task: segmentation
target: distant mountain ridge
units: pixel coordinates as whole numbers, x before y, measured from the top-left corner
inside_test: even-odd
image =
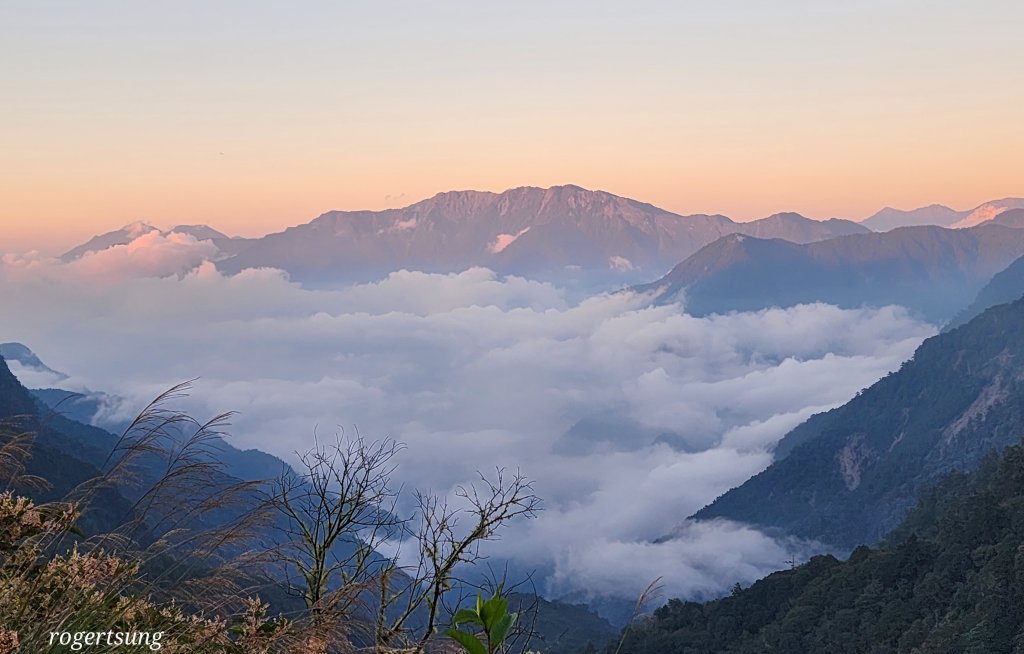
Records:
[[[385,272],[401,267],[446,273],[474,265],[487,266],[500,272],[553,274],[578,269],[611,276],[640,277],[665,270],[683,257],[726,234],[750,231],[803,242],[869,230],[848,220],[814,221],[795,214],[782,214],[750,223],[737,223],[722,215],[681,216],[640,201],[570,185],[547,188],[523,187],[499,193],[464,191],[443,193],[404,208],[373,212],[329,212],[309,223],[263,237],[246,250],[220,264],[221,269],[232,274],[248,267],[270,266],[284,269],[301,279],[362,270]]]
[[[994,218],[979,224],[997,224],[1013,228],[1024,228],[1024,208],[1015,208],[1009,209],[997,214]]]
[[[666,275],[655,282],[635,287],[637,291],[654,293],[656,302],[683,301],[688,312],[694,315],[763,309],[768,307],[823,302],[849,308],[893,304],[906,306],[937,322],[943,322],[970,303],[987,280],[1024,253],[1024,231],[992,223],[960,230],[929,226],[909,227],[881,233],[855,234],[801,245],[781,240],[756,239],[745,235],[730,235],[712,243],[677,265]]]
[[[890,207],[886,207],[861,222],[861,224],[875,231],[887,231],[899,227],[931,225],[949,227],[966,216],[966,212],[957,211],[946,206],[937,204],[910,210],[901,210]]]
[[[967,228],[976,226],[996,218],[1005,211],[1024,208],[1024,198],[1005,198],[985,203],[968,212],[966,216],[956,223],[951,226],[954,228]]]
[[[641,201],[571,185],[546,188],[520,187],[499,193],[479,191],[448,191],[405,207],[378,211],[330,211],[306,223],[255,239],[232,238],[204,225],[183,225],[165,231],[141,222],[96,237],[64,254],[65,262],[127,242],[146,234],[185,234],[201,241],[212,241],[219,253],[213,258],[220,271],[231,275],[248,268],[272,267],[286,271],[294,280],[308,284],[373,281],[399,269],[447,273],[482,265],[502,274],[516,274],[575,285],[612,287],[648,281],[727,236],[739,235],[804,245],[851,237],[869,238],[873,229],[893,231],[896,226],[916,225],[923,230],[933,223],[948,227],[978,224],[1020,226],[1009,219],[1024,201],[1012,197],[985,203],[970,211],[957,211],[938,204],[910,211],[886,208],[861,223],[840,219],[812,220],[788,211],[742,224],[718,214],[680,215]],[[968,286],[949,300],[964,306],[980,287],[973,275],[984,270],[989,277],[1013,259],[999,259],[990,271],[985,265],[973,271],[974,260],[985,260],[951,237],[945,237],[949,257],[960,258]],[[810,275],[820,272],[800,261],[800,255],[811,250],[789,250],[786,256],[778,245],[779,264],[804,266]],[[899,238],[878,240],[878,245],[915,240],[904,234]],[[729,250],[729,241],[717,244],[718,249]],[[704,258],[713,257],[714,249],[704,253]],[[877,242],[865,239],[864,247]]]
[[[910,210],[903,210],[886,207],[859,223],[875,231],[888,231],[899,227],[932,225],[955,228],[964,228],[976,226],[994,218],[1006,210],[1024,208],[1024,198],[1005,198],[986,202],[972,209],[959,211],[943,205],[937,204]]]
[[[737,233],[763,239],[780,239],[796,243],[809,243],[852,234],[867,233],[871,231],[852,221],[836,218],[824,220],[812,220],[793,212],[782,212],[760,219],[740,224],[741,229]]]
[[[504,273],[568,276],[579,273],[633,282],[659,274],[701,247],[733,232],[804,243],[852,233],[868,233],[868,228],[846,220],[815,221],[793,213],[783,213],[747,223],[737,223],[722,215],[679,215],[650,204],[604,192],[568,185],[548,188],[522,187],[498,193],[475,191],[446,192],[402,208],[379,211],[330,211],[307,223],[255,239],[230,238],[203,225],[177,227],[160,234],[185,233],[199,240],[211,240],[221,251],[217,266],[226,273],[236,273],[246,268],[269,267],[281,268],[300,281],[369,280],[402,268],[434,272],[453,272],[479,265]],[[93,252],[130,242],[139,235],[160,230],[145,223],[137,223],[97,237],[63,255],[66,262]]]
[[[146,222],[136,221],[116,230],[95,236],[86,242],[64,253],[60,258],[65,263],[77,260],[88,254],[102,251],[113,247],[127,245],[147,234],[155,233],[165,237],[175,233],[190,236],[199,241],[211,240],[225,256],[238,252],[248,244],[250,239],[228,236],[206,225],[179,225],[166,230],[162,230]]]
[[[200,241],[211,241],[219,248],[218,266],[230,274],[248,267],[277,267],[299,280],[366,280],[401,268],[448,273],[478,265],[509,273],[599,272],[634,283],[660,273],[724,235],[742,234],[764,239],[780,239],[802,244],[848,235],[912,226],[972,227],[999,216],[1002,212],[1024,207],[1024,198],[1006,198],[988,202],[963,212],[938,204],[911,210],[885,208],[860,222],[840,219],[814,220],[787,211],[749,222],[736,222],[721,214],[680,215],[640,201],[572,185],[547,187],[518,187],[499,193],[469,190],[444,192],[405,207],[376,211],[329,211],[309,222],[257,238],[230,237],[206,225],[180,225],[164,231],[141,221],[95,237],[61,255],[65,263],[114,246],[127,244],[149,232],[186,234]]]

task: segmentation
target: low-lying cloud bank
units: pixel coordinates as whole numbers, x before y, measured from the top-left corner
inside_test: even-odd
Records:
[[[146,247],[121,246],[66,264],[34,257],[6,257],[0,269],[0,339],[26,342],[51,366],[72,376],[61,386],[105,390],[127,399],[123,405],[106,407],[100,422],[121,419],[173,383],[199,377],[190,408],[203,416],[235,409],[234,443],[284,456],[309,445],[313,435],[356,425],[364,436],[391,436],[408,444],[399,474],[406,485],[446,492],[495,466],[519,467],[534,480],[546,507],[538,519],[518,525],[491,549],[493,554],[545,572],[542,588],[555,595],[592,594],[633,597],[660,575],[670,595],[703,597],[784,566],[799,545],[777,540],[746,526],[728,523],[680,524],[684,517],[769,464],[771,447],[784,433],[813,413],[842,403],[904,361],[933,329],[896,307],[845,311],[825,304],[694,319],[677,306],[650,307],[635,294],[603,295],[572,304],[556,286],[476,269],[445,275],[399,271],[376,283],[331,290],[305,290],[275,270],[252,270],[227,278],[215,270],[203,241],[155,234]],[[48,380],[21,371],[32,386]]]

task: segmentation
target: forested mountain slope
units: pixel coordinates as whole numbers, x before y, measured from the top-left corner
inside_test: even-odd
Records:
[[[843,654],[952,653],[1007,653],[1024,651],[1024,448],[1012,445],[1001,457],[992,454],[975,473],[953,475],[928,493],[880,548],[858,547],[846,561],[822,555],[792,569],[777,572],[726,598],[702,604],[673,600],[657,610],[650,620],[629,630],[625,637],[619,654],[749,654],[767,652],[802,654],[815,652]]]
[[[924,490],[955,470],[973,470],[988,451],[1016,443],[1024,432],[1024,300],[991,308],[964,326],[926,340],[902,368],[868,388],[844,406],[810,420],[779,442],[778,451],[786,455],[740,486],[728,492],[694,515],[697,519],[726,518],[771,527],[847,549],[863,543],[874,544],[899,523]]]

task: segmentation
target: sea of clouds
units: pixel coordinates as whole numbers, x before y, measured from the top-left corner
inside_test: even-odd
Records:
[[[202,418],[233,409],[232,443],[241,448],[259,448],[289,460],[319,435],[356,427],[367,438],[390,436],[407,444],[398,474],[404,485],[446,493],[497,466],[519,468],[534,481],[545,508],[536,519],[516,525],[488,550],[496,560],[510,560],[518,569],[537,568],[540,589],[552,596],[635,596],[657,576],[670,596],[706,597],[765,575],[809,545],[774,538],[748,526],[728,522],[686,523],[684,517],[769,465],[776,440],[812,414],[843,403],[909,358],[918,344],[936,331],[898,307],[846,311],[823,304],[694,318],[679,305],[651,306],[645,297],[629,293],[599,295],[577,302],[556,286],[475,268],[456,274],[393,273],[378,282],[334,289],[305,290],[279,271],[262,269],[224,277],[209,260],[216,248],[185,235],[154,233],[67,264],[34,254],[4,257],[0,266],[0,341],[23,341],[51,367],[71,375],[62,388],[103,390],[121,398],[96,417],[101,424],[123,420],[172,383],[199,378],[186,407]],[[12,366],[29,386],[49,386],[56,380]]]

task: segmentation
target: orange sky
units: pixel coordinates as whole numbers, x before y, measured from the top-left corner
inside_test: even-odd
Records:
[[[89,9],[71,2],[0,7],[0,131],[1,252],[35,247],[55,251],[136,219],[163,225],[204,222],[232,234],[257,235],[309,220],[325,210],[398,207],[448,189],[500,190],[515,186],[572,183],[641,199],[681,213],[720,212],[742,221],[789,209],[814,217],[863,218],[885,205],[909,208],[937,202],[964,209],[995,198],[1024,194],[1019,153],[1024,151],[1024,64],[1015,30],[1024,17],[1021,3],[904,2],[898,9],[876,0],[845,8],[798,0],[770,4],[731,0],[718,4],[642,2],[628,9],[614,3],[526,2],[509,9],[457,1],[435,8],[404,1],[354,9],[324,2],[286,10],[279,3],[183,3],[161,9],[114,1]]]

